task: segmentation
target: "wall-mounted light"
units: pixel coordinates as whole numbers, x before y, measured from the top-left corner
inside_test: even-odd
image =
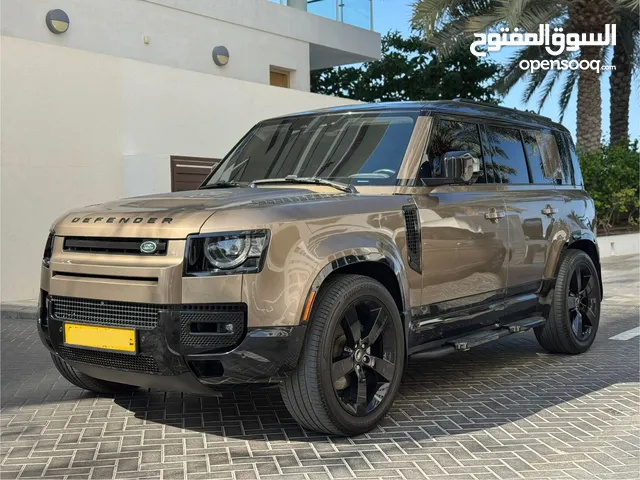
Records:
[[[47,12],[46,16],[45,21],[47,27],[52,33],[56,34],[60,34],[65,32],[68,30],[70,23],[67,13],[60,9],[55,9]]]
[[[218,66],[223,66],[227,64],[229,60],[229,53],[228,49],[224,46],[216,46],[213,50],[212,55],[214,63]]]

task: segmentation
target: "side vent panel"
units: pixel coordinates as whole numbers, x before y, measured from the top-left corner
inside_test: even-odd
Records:
[[[403,211],[406,231],[406,243],[407,247],[408,263],[411,268],[418,273],[422,273],[421,264],[421,254],[422,248],[420,223],[418,210],[415,205],[408,205],[403,207]]]

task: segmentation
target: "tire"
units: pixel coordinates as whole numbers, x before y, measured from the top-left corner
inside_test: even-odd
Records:
[[[106,381],[89,376],[77,370],[64,360],[57,355],[51,354],[52,361],[59,372],[64,378],[77,387],[99,394],[114,394],[135,391],[138,387],[129,385]]]
[[[405,346],[403,329],[399,312],[393,297],[383,285],[369,277],[357,275],[334,275],[323,285],[314,304],[305,340],[297,366],[290,376],[279,385],[284,402],[294,419],[306,429],[329,434],[342,435],[357,435],[368,431],[380,422],[389,410],[398,391],[405,363]],[[342,376],[336,375],[336,367],[338,363],[352,366],[350,371]],[[360,329],[360,340],[369,347],[358,346],[354,340]],[[356,313],[357,321],[349,324],[352,311]],[[383,325],[379,332],[375,325]],[[354,405],[346,404],[354,398]]]
[[[579,354],[587,351],[595,339],[599,323],[601,297],[600,284],[597,270],[589,256],[581,250],[570,249],[565,252],[561,258],[552,301],[547,322],[534,330],[539,344],[546,350],[552,353]],[[588,291],[587,299],[581,298],[577,301],[575,293],[580,285],[583,291]],[[577,270],[581,278],[579,286],[577,283]],[[576,312],[580,314],[580,321],[576,321]],[[576,323],[580,323],[580,328],[576,328]],[[571,309],[573,305],[578,305],[575,309]],[[584,309],[584,304],[589,307]]]

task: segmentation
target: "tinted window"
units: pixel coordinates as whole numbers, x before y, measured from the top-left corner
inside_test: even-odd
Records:
[[[519,130],[492,126],[487,126],[486,131],[491,150],[495,173],[503,183],[519,184],[530,183],[524,151]]]
[[[395,185],[398,171],[413,130],[416,113],[401,113],[353,115],[348,114],[319,115],[296,117],[264,122],[253,129],[224,161],[208,182],[227,181],[250,182],[254,180],[269,178],[281,178],[291,174],[300,177],[315,176],[355,184]]]
[[[436,178],[441,177],[444,173],[444,169],[441,163],[444,154],[451,151],[468,151],[481,160],[481,169],[483,164],[482,157],[481,144],[477,125],[469,123],[446,120],[440,120],[437,124],[434,132],[431,138],[426,158],[420,167],[419,178]],[[477,183],[484,183],[484,174],[482,171]]]
[[[540,184],[561,183],[563,177],[556,137],[550,132],[533,131],[523,130],[522,135],[532,177],[533,183]]]
[[[582,185],[582,178],[580,173],[578,161],[573,142],[569,134],[565,133],[555,132],[554,136],[557,141],[563,179],[563,184],[573,184]]]

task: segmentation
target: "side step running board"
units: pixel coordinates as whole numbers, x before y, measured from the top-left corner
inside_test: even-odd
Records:
[[[547,320],[543,317],[536,316],[520,320],[512,323],[501,325],[495,328],[485,329],[471,334],[446,341],[442,346],[413,354],[410,359],[430,358],[435,358],[456,351],[466,351],[476,346],[488,343],[511,334],[523,332],[535,327],[543,325]]]
[[[525,331],[535,327],[544,325],[546,323],[546,319],[543,317],[531,317],[512,323],[503,326],[503,328],[508,328],[510,333],[517,333]]]
[[[464,337],[448,341],[446,343],[453,346],[457,351],[466,351],[473,347],[493,341],[510,334],[510,330],[503,328],[498,328],[500,329],[474,333]]]

